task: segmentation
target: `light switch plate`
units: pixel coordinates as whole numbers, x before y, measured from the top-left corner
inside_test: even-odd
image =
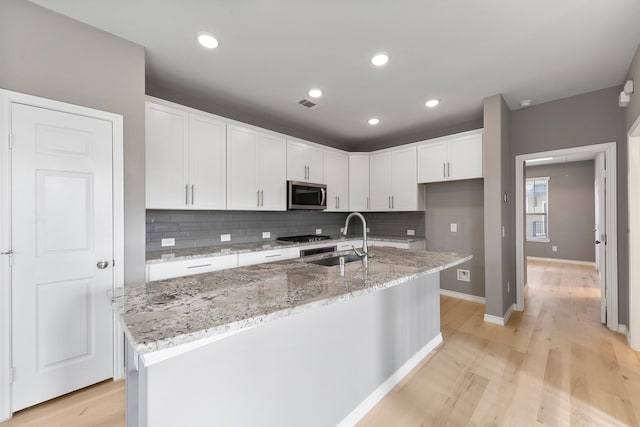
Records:
[[[161,241],[161,247],[170,247],[175,246],[175,238],[162,238]]]
[[[271,236],[270,232],[262,232],[262,238],[266,239],[271,237]]]
[[[318,228],[315,230],[316,235],[318,235],[322,234],[322,229]]]
[[[409,229],[407,231],[407,235],[411,236],[415,236],[415,230]]]
[[[222,234],[220,237],[221,242],[226,242],[231,240],[231,234]]]
[[[450,231],[453,232],[457,232],[457,223],[451,223],[450,226]]]

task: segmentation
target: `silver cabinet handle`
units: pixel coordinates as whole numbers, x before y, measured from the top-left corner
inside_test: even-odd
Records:
[[[391,196],[388,196],[388,208],[391,208]]]
[[[394,200],[394,196],[392,194],[391,199],[391,208],[394,208],[395,206]]]
[[[260,205],[262,208],[264,205],[264,191],[262,190],[260,190],[260,196],[261,200]]]
[[[185,204],[188,205],[188,184],[186,184],[185,187]]]
[[[203,265],[199,265],[187,266],[187,269],[199,268],[208,267],[212,265],[213,264],[201,264]]]
[[[340,198],[341,197],[337,196],[337,207],[339,210],[340,206]]]
[[[265,258],[273,258],[282,256],[282,254],[280,253],[277,254],[267,255],[266,254]]]
[[[443,178],[446,178],[446,163],[443,162]]]
[[[338,206],[338,198],[336,195],[335,200],[335,207],[337,210]]]
[[[104,269],[108,267],[109,263],[109,262],[105,260],[101,260],[96,263],[98,269]]]
[[[366,205],[367,209],[370,209],[370,200],[368,196],[366,198]]]
[[[194,205],[194,187],[195,187],[192,183],[191,188],[191,205]]]
[[[257,190],[257,205],[259,208],[260,204],[260,190]]]
[[[447,162],[447,177],[450,177],[450,164],[451,163]]]

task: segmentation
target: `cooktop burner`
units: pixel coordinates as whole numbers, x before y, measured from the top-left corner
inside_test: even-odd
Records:
[[[330,236],[322,235],[303,235],[299,236],[286,236],[277,238],[278,241],[293,242],[317,242],[330,239],[332,238]]]

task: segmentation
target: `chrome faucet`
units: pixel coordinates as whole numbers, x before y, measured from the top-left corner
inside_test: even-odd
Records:
[[[367,230],[366,221],[364,217],[361,213],[357,212],[352,212],[347,216],[343,232],[343,235],[347,236],[348,226],[350,221],[353,216],[357,217],[361,220],[363,227],[363,247],[361,252],[354,246],[352,246],[355,252],[358,257],[362,258],[363,265],[366,269],[368,266],[368,253],[367,234]]]

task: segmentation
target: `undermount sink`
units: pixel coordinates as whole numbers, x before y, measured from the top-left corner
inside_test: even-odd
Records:
[[[340,258],[344,258],[344,263],[349,263],[355,261],[363,259],[354,253],[349,253],[351,254],[330,257],[312,261],[307,261],[310,263],[329,267],[330,266],[335,266],[340,264]]]

